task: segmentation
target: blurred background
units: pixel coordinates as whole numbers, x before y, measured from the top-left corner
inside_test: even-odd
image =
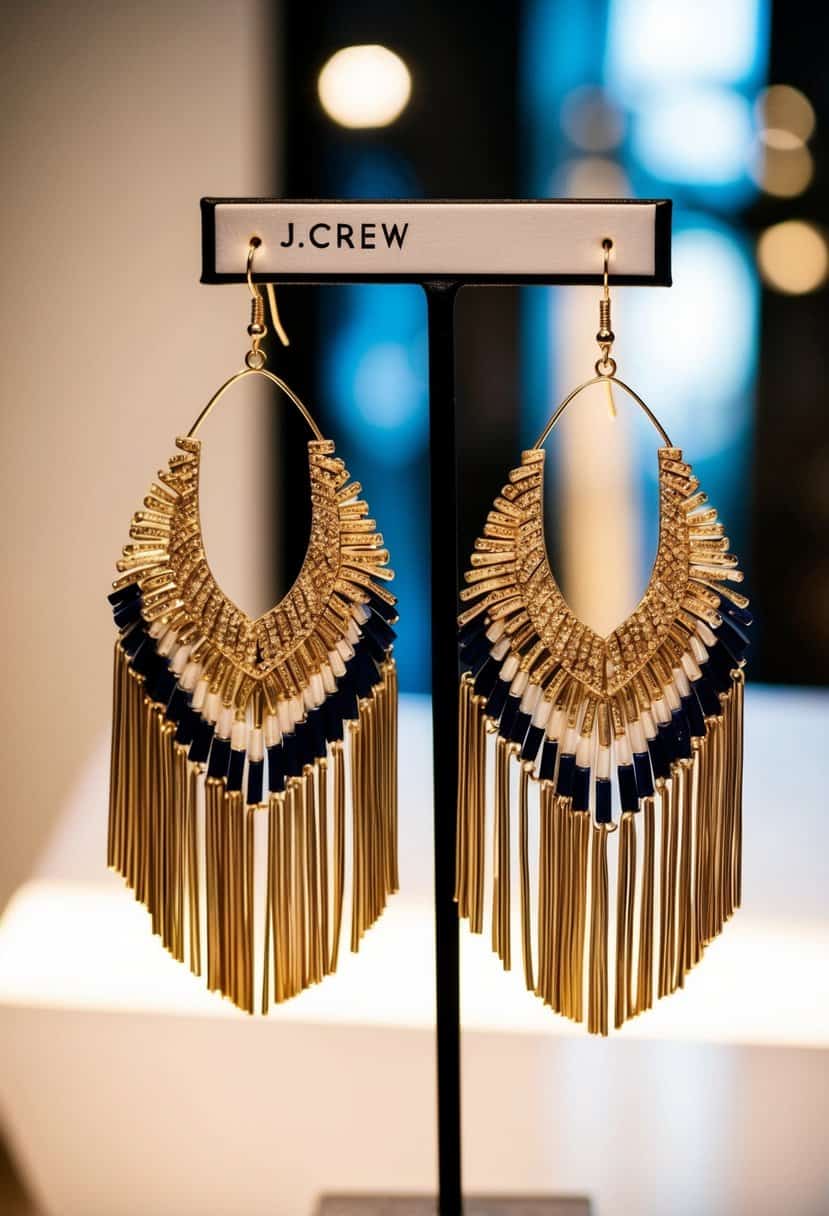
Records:
[[[362,484],[390,547],[402,609],[397,655],[408,711],[411,777],[402,826],[409,902],[396,914],[398,934],[339,984],[263,1027],[239,1022],[172,974],[154,942],[142,954],[116,890],[101,882],[112,630],[103,599],[137,497],[216,386],[241,363],[248,312],[244,288],[199,287],[201,195],[360,198],[672,197],[674,287],[613,292],[618,366],[686,452],[739,552],[756,615],[748,779],[757,795],[747,918],[774,938],[747,937],[710,982],[743,986],[746,1007],[706,1023],[702,999],[677,1015],[611,1047],[568,1038],[517,1011],[523,998],[477,954],[464,955],[466,1148],[469,1176],[476,1188],[591,1192],[600,1212],[824,1212],[829,1206],[826,1164],[828,877],[822,856],[829,651],[829,474],[824,357],[829,311],[827,15],[821,9],[762,0],[668,4],[660,0],[455,0],[454,4],[334,0],[322,7],[254,0],[130,4],[47,0],[5,8],[0,64],[3,440],[0,456],[9,518],[1,536],[7,581],[0,909],[0,1012],[8,1048],[0,1108],[12,1156],[5,1211],[206,1213],[305,1212],[321,1188],[430,1190],[434,1173],[430,890],[427,362],[425,298],[415,285],[279,290],[290,345],[270,362],[301,394]],[[598,293],[594,288],[464,290],[457,305],[462,560],[508,470],[569,388],[592,374]],[[548,543],[571,606],[604,632],[630,611],[646,585],[656,542],[655,435],[623,399],[613,421],[599,392],[572,409],[549,445]],[[203,507],[210,559],[229,595],[257,615],[293,580],[308,538],[301,431],[292,414],[247,388],[212,419],[206,437]],[[597,1163],[588,1150],[596,1119],[630,1120],[637,1111],[634,1151],[650,1164],[638,1173],[611,1122]],[[228,1105],[247,1116],[233,1131],[219,1116]],[[263,1059],[276,1071],[262,1094]]]

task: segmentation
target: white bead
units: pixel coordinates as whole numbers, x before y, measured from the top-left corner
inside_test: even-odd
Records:
[[[509,639],[504,638],[495,645],[491,651],[491,657],[497,661],[501,661],[509,652]]]
[[[329,652],[329,663],[334,676],[340,678],[345,675],[346,671],[344,661],[337,650]]]
[[[264,727],[264,731],[265,743],[267,747],[277,746],[281,742],[282,735],[279,725],[279,721],[277,715],[269,715],[265,718]]]
[[[166,624],[161,620],[155,620],[149,627],[147,631],[150,637],[157,639],[165,633],[166,629]]]
[[[693,681],[700,678],[702,673],[698,665],[692,656],[686,652],[682,657],[682,667],[689,680]]]
[[[251,761],[261,761],[264,757],[263,732],[261,728],[252,728],[250,732],[248,744],[248,756]]]
[[[349,660],[353,657],[354,652],[347,640],[341,639],[336,644],[337,651],[343,660],[347,662]]]
[[[218,692],[210,692],[207,697],[205,708],[205,716],[211,723],[216,723],[222,708],[220,698]]]
[[[500,639],[506,627],[506,621],[502,618],[491,624],[485,635],[490,642],[494,644]]]
[[[337,691],[337,685],[333,673],[329,664],[324,664],[321,669],[321,676],[325,693],[331,695]]]
[[[176,634],[174,630],[168,630],[161,638],[157,645],[157,651],[161,656],[168,657],[171,653],[176,641]]]
[[[519,671],[512,681],[510,688],[510,695],[521,698],[528,683],[528,673],[525,671]]]
[[[592,736],[579,736],[576,748],[576,764],[580,767],[590,767],[593,750],[593,740]]]
[[[368,620],[371,615],[371,611],[367,604],[356,604],[353,609],[353,615],[357,622],[361,624]]]
[[[309,685],[302,690],[301,696],[304,714],[310,711],[315,708],[315,702],[312,687]]]
[[[681,667],[675,667],[673,670],[674,682],[681,697],[685,697],[689,695],[690,691],[690,685],[687,677]]]
[[[552,711],[552,703],[543,698],[538,701],[534,711],[532,721],[532,725],[541,729],[545,728],[550,718]]]
[[[575,728],[568,726],[564,733],[561,750],[563,754],[571,755],[575,754],[577,742],[577,736]]]
[[[201,668],[200,664],[193,662],[188,662],[183,671],[180,680],[181,687],[189,692],[193,692],[199,679]]]
[[[181,676],[186,666],[192,646],[186,645],[178,648],[172,658],[170,666],[174,674]]]
[[[611,761],[611,749],[606,747],[599,747],[597,752],[596,769],[596,775],[597,779],[609,779],[610,775]]]
[[[680,699],[675,687],[672,682],[671,684],[665,686],[664,692],[669,707],[671,711],[678,710],[681,706]]]
[[[235,750],[244,750],[247,742],[247,725],[245,720],[235,719],[232,725],[231,736],[231,748]]]
[[[632,763],[632,756],[630,743],[626,734],[615,739],[615,748],[617,765],[628,765]]]
[[[197,711],[201,711],[205,703],[208,694],[209,686],[209,680],[206,678],[200,678],[196,684],[193,692],[192,703],[192,708]]]
[[[707,647],[711,648],[716,644],[717,640],[715,635],[706,623],[699,621],[697,623],[697,632]]]
[[[660,699],[653,702],[653,709],[657,722],[661,724],[666,723],[670,721],[670,714],[665,703],[664,699]]]
[[[216,733],[220,738],[225,739],[230,737],[234,723],[234,713],[232,707],[223,705],[218,715],[216,726]]]
[[[277,712],[280,731],[283,736],[292,732],[293,726],[293,718],[291,712],[290,703],[281,699],[277,704]]]
[[[353,647],[359,642],[361,635],[359,628],[355,620],[350,620],[346,630],[346,639]]]
[[[641,722],[638,720],[628,725],[628,732],[634,753],[640,754],[646,751],[646,746],[644,734]]]
[[[305,718],[305,709],[302,696],[296,696],[289,702],[293,723],[296,724],[300,722]]]
[[[555,741],[560,738],[564,722],[564,717],[563,710],[557,707],[550,715],[547,724],[547,736],[551,741]]]
[[[651,740],[655,738],[657,734],[656,726],[652,715],[649,710],[644,710],[641,715],[641,720],[646,739]]]
[[[690,640],[691,649],[694,657],[699,664],[704,663],[708,657],[708,652],[700,639],[696,636],[692,636]]]
[[[519,663],[519,656],[511,654],[504,662],[499,674],[501,679],[508,683],[510,683],[518,671]]]
[[[539,685],[533,684],[528,684],[523,694],[520,707],[521,712],[527,714],[533,714],[541,694],[541,689]]]
[[[319,673],[313,673],[311,676],[311,690],[315,707],[321,705],[326,696],[321,674]]]

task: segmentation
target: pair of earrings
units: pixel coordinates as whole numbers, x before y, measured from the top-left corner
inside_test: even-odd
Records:
[[[723,530],[691,470],[643,401],[617,378],[613,357],[606,240],[596,375],[568,396],[493,504],[461,591],[457,901],[473,932],[482,932],[487,904],[494,952],[511,967],[513,858],[516,853],[523,969],[527,988],[555,1010],[605,1035],[611,985],[616,1027],[679,986],[740,901],[743,666],[750,622],[746,599],[727,585],[742,580]],[[266,367],[264,301],[253,279],[254,237],[246,265],[253,306],[245,365],[215,393],[134,515],[110,599],[117,628],[108,859],[150,911],[153,929],[174,956],[249,1013],[295,995],[335,970],[347,901],[353,951],[397,887],[397,682],[393,651],[397,615],[386,549],[356,484],[295,393]],[[605,638],[580,622],[565,602],[548,562],[543,529],[543,444],[566,406],[589,384],[614,384],[633,398],[660,432],[658,552],[646,593],[630,617]],[[297,580],[277,606],[253,621],[224,595],[206,561],[198,509],[200,426],[226,389],[251,374],[265,377],[294,401],[314,434],[308,445],[312,514],[310,543]],[[618,829],[615,959],[608,946],[612,880],[607,838]]]

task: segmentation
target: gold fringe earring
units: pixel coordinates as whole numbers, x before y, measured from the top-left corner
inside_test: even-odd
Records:
[[[346,885],[347,834],[351,826],[352,949],[380,915],[397,882],[397,679],[393,651],[396,600],[385,585],[393,577],[381,536],[344,464],[288,384],[266,369],[264,299],[252,276],[258,238],[251,238],[246,265],[252,311],[245,366],[218,389],[162,470],[132,520],[110,599],[117,630],[113,671],[113,713],[107,860],[149,910],[153,930],[171,954],[247,1013],[286,1000],[336,970]],[[198,505],[201,447],[197,432],[225,391],[249,375],[268,379],[296,405],[314,435],[308,446],[312,515],[309,548],[297,580],[279,604],[253,621],[221,591],[206,561]]]
[[[459,619],[461,660],[456,885],[459,914],[480,934],[488,905],[492,948],[507,969],[511,964],[510,892],[514,865],[520,897],[521,954],[526,986],[554,1010],[602,1035],[651,1008],[655,997],[674,993],[741,901],[744,662],[751,619],[747,600],[732,587],[743,580],[724,530],[691,468],[643,400],[614,374],[608,276],[611,242],[604,241],[598,360],[593,377],[566,397],[495,499],[471,556]],[[544,443],[563,412],[583,389],[595,384],[617,387],[640,407],[662,437],[658,455],[660,518],[658,550],[648,588],[631,616],[604,638],[575,617],[558,588],[545,550],[543,506]],[[615,908],[609,906],[608,841],[612,832],[617,841]],[[517,764],[517,858],[511,856],[511,793],[513,763]],[[533,884],[530,841],[537,836],[537,876]],[[483,841],[492,840],[488,871]],[[607,1009],[612,974],[613,1012]],[[486,751],[494,753],[490,779]]]

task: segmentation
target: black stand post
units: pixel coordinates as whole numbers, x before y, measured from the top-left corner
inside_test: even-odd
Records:
[[[429,357],[431,594],[435,916],[439,1216],[462,1216],[461,1153],[459,937],[458,913],[454,898],[456,840],[455,804],[458,766],[457,690],[458,683],[457,612],[457,514],[454,349],[454,308],[458,284],[454,282],[431,282],[424,284],[428,307]]]

